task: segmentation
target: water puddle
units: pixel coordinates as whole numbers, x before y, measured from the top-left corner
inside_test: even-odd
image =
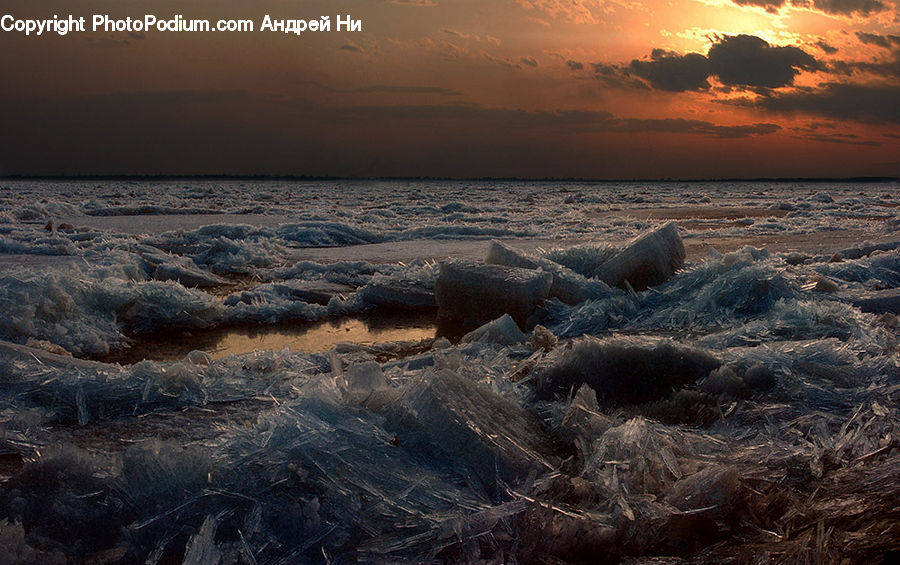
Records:
[[[338,343],[349,342],[366,345],[394,341],[418,341],[422,339],[435,337],[436,329],[434,323],[421,325],[383,326],[359,319],[342,319],[323,323],[301,330],[260,330],[259,328],[233,331],[224,336],[209,353],[214,359],[232,354],[240,354],[258,350],[280,350],[286,348],[293,350],[307,352],[317,352],[326,351]]]
[[[180,360],[193,350],[207,351],[214,360],[232,354],[238,355],[258,350],[279,350],[286,349],[305,352],[318,352],[327,351],[338,343],[349,342],[366,345],[395,341],[416,341],[437,337],[437,327],[432,316],[382,316],[350,317],[305,324],[279,324],[267,326],[246,326],[216,329],[202,332],[185,332],[160,334],[145,336],[134,342],[130,348],[114,352],[101,360],[108,362],[128,364],[144,360],[165,361]]]

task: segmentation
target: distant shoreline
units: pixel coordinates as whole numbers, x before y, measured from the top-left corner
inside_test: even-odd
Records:
[[[277,175],[199,175],[85,175],[81,176],[55,175],[12,175],[0,176],[0,181],[180,181],[216,180],[227,181],[373,181],[460,182],[468,181],[489,182],[549,182],[572,183],[631,183],[642,182],[665,183],[707,182],[797,182],[820,183],[846,182],[851,183],[879,183],[900,182],[900,177],[871,176],[853,177],[770,177],[748,178],[644,178],[627,179],[532,177],[353,177],[331,176]]]

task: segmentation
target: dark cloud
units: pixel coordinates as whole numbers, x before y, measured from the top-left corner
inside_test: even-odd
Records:
[[[823,40],[819,40],[816,44],[821,50],[827,54],[834,54],[838,52],[838,49],[830,45]]]
[[[508,58],[499,58],[492,55],[486,52],[482,52],[481,56],[485,60],[507,68],[514,69],[521,69],[521,65],[515,62]]]
[[[351,94],[387,93],[408,94],[432,94],[444,96],[460,96],[462,93],[458,90],[448,88],[432,86],[402,85],[375,85],[350,88],[340,88],[317,82],[311,81],[305,81],[301,84],[307,84],[328,92]]]
[[[799,0],[794,0],[793,4],[798,7],[805,7],[831,14],[851,16],[855,13],[863,16],[867,16],[873,13],[884,11],[887,7],[881,0],[813,0],[810,2],[802,2]]]
[[[521,60],[522,64],[532,67],[537,67],[538,63],[535,58],[531,57],[522,57]]]
[[[676,92],[682,92],[690,90],[701,90],[710,87],[707,78],[710,73],[709,60],[702,55],[694,53],[682,55],[664,51],[659,49],[653,49],[650,61],[640,60],[633,60],[627,68],[627,72],[646,80],[655,89]]]
[[[836,129],[836,124],[827,122],[810,121],[805,127],[797,127],[791,128],[795,131],[812,132],[817,131],[821,129]]]
[[[719,138],[742,138],[773,133],[781,128],[777,124],[761,123],[732,126],[717,125],[709,121],[681,119],[650,119],[620,118],[607,111],[562,110],[556,111],[530,111],[482,106],[478,104],[448,104],[434,105],[356,106],[333,111],[332,120],[350,123],[364,123],[372,121],[376,117],[401,125],[411,123],[450,123],[465,129],[471,124],[486,124],[499,131],[521,130],[590,133],[677,133]]]
[[[593,71],[596,76],[617,77],[622,75],[622,70],[619,66],[615,65],[600,63],[593,63],[592,66]],[[581,68],[580,63],[578,68]]]
[[[751,6],[764,8],[768,12],[773,13],[777,13],[782,7],[786,5],[786,0],[732,0],[732,2],[740,6]]]
[[[643,151],[659,134],[690,135],[698,138],[731,139],[767,135],[780,129],[774,124],[721,125],[701,120],[623,118],[604,111],[530,111],[465,104],[448,104],[334,107],[307,100],[239,91],[177,91],[169,92],[138,92],[76,97],[17,97],[0,92],[0,115],[6,134],[0,138],[0,169],[8,173],[59,174],[187,174],[210,173],[251,174],[262,171],[272,174],[350,175],[591,175],[655,176],[690,170],[688,165],[671,156],[659,155],[669,169],[649,168],[637,159],[639,149],[621,141],[620,135],[641,135]],[[572,143],[573,135],[591,135],[590,151]],[[697,159],[695,175],[708,174],[708,162]],[[375,161],[383,163],[373,171],[368,168]],[[597,166],[599,158],[612,169]],[[597,143],[609,150],[597,152]]]
[[[828,67],[831,71],[838,74],[849,75],[858,72],[885,78],[900,79],[900,49],[897,49],[892,52],[892,57],[889,59],[871,62],[861,61],[835,61]]]
[[[574,71],[578,71],[583,70],[584,66],[581,62],[573,60],[567,60],[565,64],[570,69]]]
[[[638,77],[629,71],[628,67],[624,66],[600,63],[592,63],[593,78],[600,81],[613,88],[624,88],[638,90],[650,90],[651,88],[646,81]]]
[[[630,75],[641,78],[654,89],[674,92],[697,91],[709,88],[708,77],[715,76],[727,87],[739,87],[764,92],[769,89],[791,86],[801,70],[819,70],[823,66],[812,56],[796,46],[772,46],[760,38],[748,35],[720,36],[705,56],[695,53],[679,54],[658,49],[653,50],[649,60],[633,60],[628,66],[620,67],[599,64],[595,66],[595,74],[609,79],[618,76],[622,84]]]
[[[823,134],[808,134],[810,135],[799,136],[804,139],[820,142],[838,144],[864,146],[879,147],[884,144],[881,142],[869,140],[860,140],[859,136],[844,134],[833,134],[829,135]]]
[[[360,46],[353,44],[347,43],[349,44],[344,44],[340,46],[339,50],[347,51],[355,53],[363,53],[364,51]]]
[[[618,124],[613,131],[632,132],[643,132],[650,131],[662,133],[688,133],[726,139],[732,139],[771,134],[781,129],[779,125],[768,123],[762,123],[732,126],[717,125],[706,121],[679,119],[631,119],[618,120]]]
[[[900,124],[900,85],[868,85],[841,83],[826,83],[821,88],[774,94],[751,102],[743,102],[742,105],[750,105],[774,112],[793,114],[811,114],[841,120],[851,120],[879,124]]]
[[[468,39],[470,36],[459,31],[451,28],[443,28],[441,31],[452,36],[464,39]]]
[[[748,35],[724,36],[711,47],[707,56],[711,74],[717,75],[720,81],[726,85],[768,88],[777,88],[792,85],[796,76],[800,70],[815,70],[821,67],[816,59],[798,47],[792,46],[771,46],[761,38]]]
[[[403,93],[426,94],[435,94],[447,96],[458,96],[462,93],[458,90],[440,87],[420,86],[384,85],[372,85],[374,86],[361,87],[347,90],[347,92],[360,93]]]
[[[895,46],[900,46],[900,36],[894,35],[882,35],[858,31],[856,34],[857,38],[863,43],[889,49]]]
[[[813,10],[835,15],[849,16],[855,14],[866,16],[887,9],[887,5],[880,0],[793,0],[789,2],[785,0],[731,0],[735,4],[741,6],[750,6],[763,8],[770,13],[776,13],[785,6],[789,4],[795,7]]]

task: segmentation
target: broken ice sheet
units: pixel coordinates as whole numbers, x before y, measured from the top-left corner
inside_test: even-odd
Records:
[[[893,214],[896,199],[887,191],[862,185],[800,191],[774,183],[725,188],[715,184],[640,186],[631,184],[546,186],[433,184],[426,190],[400,190],[392,183],[355,184],[350,192],[311,182],[295,194],[292,185],[264,184],[257,200],[239,183],[195,183],[182,187],[133,182],[134,204],[117,205],[83,194],[95,189],[74,184],[18,202],[13,191],[0,192],[0,249],[22,253],[36,269],[7,268],[0,279],[0,298],[11,315],[0,320],[3,338],[17,342],[0,353],[3,485],[0,489],[0,535],[23,561],[178,562],[221,558],[222,562],[502,562],[651,559],[715,563],[766,556],[773,562],[875,560],[896,540],[898,367],[896,323],[860,311],[855,297],[896,287],[896,252],[883,244],[862,245],[839,261],[807,249],[794,255],[742,244],[830,235],[834,223],[890,236],[891,221],[872,227],[863,215]],[[116,367],[51,353],[100,354],[148,331],[175,324],[199,330],[222,324],[341,316],[364,310],[430,308],[438,272],[435,256],[480,261],[488,251],[509,267],[552,276],[547,298],[533,302],[541,328],[528,342],[512,329],[454,345],[444,338],[418,347],[340,345],[325,356],[270,350],[208,362],[200,354],[172,362]],[[748,218],[687,221],[678,231],[691,260],[667,280],[645,290],[612,288],[592,277],[630,239],[657,228],[646,214],[668,213],[689,201],[750,208]],[[230,216],[190,224],[165,213],[180,209],[198,211],[196,197],[213,199]],[[240,280],[229,300],[189,287],[218,279]],[[691,256],[707,234],[728,248],[699,261]],[[713,370],[746,388],[703,392]],[[842,287],[832,294],[806,290],[821,275]],[[464,284],[488,266],[473,262]],[[542,383],[555,383],[553,394],[535,395]],[[684,372],[682,361],[713,359]],[[488,324],[507,312],[477,313]],[[640,204],[639,209],[612,211],[625,202]],[[319,283],[334,285],[324,301]]]

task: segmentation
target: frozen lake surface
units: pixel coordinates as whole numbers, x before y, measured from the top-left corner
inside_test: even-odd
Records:
[[[111,181],[0,181],[0,562],[294,563],[407,562],[732,562],[840,562],[841,558],[876,562],[900,540],[900,461],[897,450],[900,361],[897,314],[900,303],[900,192],[896,183],[634,183],[311,181]]]

